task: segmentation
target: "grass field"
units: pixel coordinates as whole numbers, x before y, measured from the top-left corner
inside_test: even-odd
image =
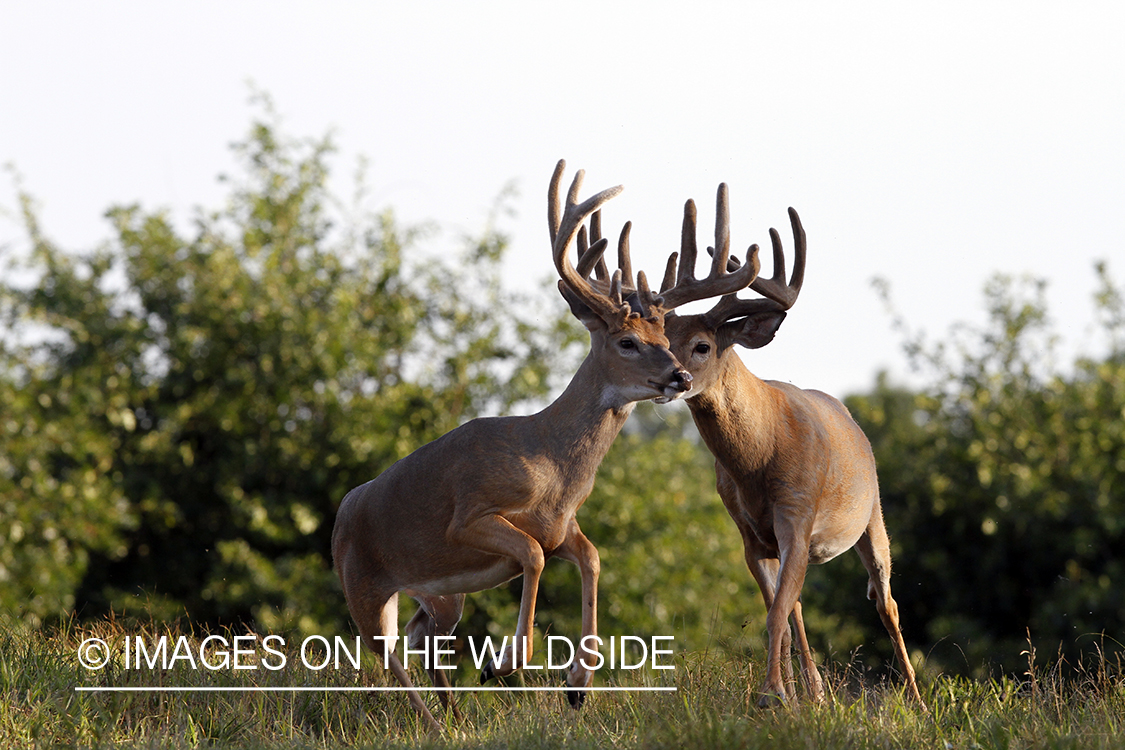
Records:
[[[905,700],[898,683],[863,685],[854,668],[830,664],[824,670],[830,697],[826,704],[759,709],[748,685],[756,689],[764,665],[715,653],[687,653],[675,657],[675,671],[637,670],[632,683],[599,677],[598,684],[676,686],[676,693],[593,693],[580,713],[571,710],[559,693],[460,693],[459,701],[466,720],[437,737],[426,734],[402,694],[367,692],[77,693],[76,686],[134,685],[258,687],[390,685],[369,666],[359,680],[354,672],[294,670],[194,670],[182,663],[167,671],[125,671],[118,662],[93,672],[78,663],[78,645],[91,636],[120,644],[127,636],[149,640],[176,630],[125,627],[109,622],[90,627],[66,625],[52,631],[0,634],[0,747],[56,746],[170,748],[209,747],[278,748],[391,747],[538,747],[835,748],[1125,748],[1125,672],[1120,661],[1077,670],[1068,665],[1032,666],[1022,678],[979,681],[940,676],[921,680],[928,713]],[[529,678],[527,685],[559,685],[559,674]]]

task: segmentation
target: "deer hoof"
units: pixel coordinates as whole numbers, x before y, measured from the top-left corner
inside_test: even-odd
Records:
[[[762,709],[775,708],[784,705],[785,703],[784,699],[776,693],[770,692],[766,692],[760,696],[757,702],[758,708]]]
[[[495,675],[492,661],[489,661],[481,671],[480,682],[483,685],[495,678]]]
[[[581,709],[585,702],[587,693],[583,690],[569,690],[566,694],[570,706],[575,710]]]

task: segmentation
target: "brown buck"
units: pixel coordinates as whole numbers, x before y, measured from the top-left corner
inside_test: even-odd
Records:
[[[770,229],[774,260],[774,278],[755,278],[750,287],[765,298],[744,300],[729,294],[705,314],[666,317],[666,331],[674,354],[693,376],[693,389],[686,403],[705,442],[714,455],[719,494],[742,535],[747,564],[760,589],[766,606],[769,641],[768,669],[760,703],[793,699],[790,617],[798,642],[806,687],[814,700],[823,700],[824,688],[805,635],[800,598],[808,564],[824,563],[854,546],[869,575],[868,591],[890,636],[911,697],[922,703],[900,630],[898,610],[890,590],[891,556],[881,510],[875,462],[869,442],[841,402],[827,394],[753,376],[734,350],[734,343],[753,350],[769,344],[798,295],[803,280],[806,248],[805,234],[796,211],[789,209],[796,254],[792,279],[786,285],[784,253],[778,232]],[[692,275],[696,259],[696,212],[692,200],[685,205],[678,274],[675,254],[670,258],[663,286],[683,285]],[[717,198],[714,262],[725,262],[729,252],[729,211],[726,185],[720,185]],[[756,276],[759,265],[756,244],[746,254]]]
[[[365,644],[382,658],[384,638],[398,636],[397,597],[402,591],[421,605],[405,629],[410,648],[430,647],[434,636],[450,635],[461,616],[465,594],[495,587],[523,574],[523,589],[514,640],[482,671],[482,679],[507,675],[529,662],[538,581],[547,559],[558,556],[579,566],[582,584],[582,637],[595,636],[599,554],[580,529],[574,515],[592,490],[597,468],[638,400],[679,398],[691,388],[692,378],[671,353],[664,332],[664,316],[674,305],[650,292],[642,272],[633,283],[628,246],[628,223],[619,242],[619,271],[608,281],[602,256],[608,243],[600,237],[599,207],[620,192],[619,186],[577,203],[583,172],[577,172],[560,216],[558,191],[564,165],[560,160],[550,183],[548,216],[554,261],[561,278],[559,288],[572,310],[591,333],[591,350],[563,393],[541,412],[530,416],[474,419],[400,460],[375,479],[349,492],[340,505],[333,533],[333,557],[349,609]],[[719,265],[707,281],[690,281],[669,291],[673,303],[732,293],[749,285],[753,274],[746,269],[729,273]],[[409,700],[433,730],[439,727],[417,692],[390,642],[385,654],[388,667],[408,692]],[[594,674],[577,658],[565,677],[571,704],[578,708]],[[433,656],[428,673],[445,705],[449,681]],[[573,267],[567,255],[577,236],[579,267]],[[584,222],[591,215],[592,244],[587,244]]]

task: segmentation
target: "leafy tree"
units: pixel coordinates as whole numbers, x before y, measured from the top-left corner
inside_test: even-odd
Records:
[[[574,327],[562,322],[529,323],[528,296],[503,290],[498,266],[508,239],[491,224],[458,258],[424,257],[417,248],[426,231],[398,226],[392,213],[340,208],[328,189],[330,141],[296,141],[281,135],[268,101],[246,140],[234,146],[245,172],[232,179],[226,207],[197,215],[191,233],[181,233],[165,213],[128,205],[109,211],[114,238],[89,254],[66,253],[44,237],[27,194],[20,197],[31,250],[24,257],[8,252],[9,273],[0,284],[0,608],[6,619],[33,624],[76,607],[83,615],[142,610],[162,619],[187,614],[196,621],[249,622],[268,628],[343,626],[343,597],[322,595],[336,586],[329,556],[334,509],[347,490],[467,419],[542,398],[553,373],[569,371]]]

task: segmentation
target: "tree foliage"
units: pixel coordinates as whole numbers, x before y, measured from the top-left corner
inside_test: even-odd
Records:
[[[41,232],[30,198],[20,194],[30,251],[6,253],[9,271],[0,285],[0,433],[4,440],[0,458],[0,609],[31,625],[74,607],[84,614],[141,609],[161,618],[184,614],[201,621],[256,622],[263,627],[340,625],[342,604],[321,594],[335,585],[328,551],[335,507],[346,492],[416,448],[472,417],[544,397],[552,375],[570,367],[574,327],[563,322],[529,323],[529,295],[505,291],[499,283],[499,264],[508,240],[491,225],[456,258],[424,256],[418,247],[426,232],[397,225],[393,213],[340,208],[328,190],[330,141],[292,141],[281,134],[268,104],[246,140],[235,147],[245,172],[230,181],[230,200],[222,210],[197,215],[192,232],[180,232],[167,214],[126,205],[109,210],[113,238],[95,251],[79,255],[58,249]]]

